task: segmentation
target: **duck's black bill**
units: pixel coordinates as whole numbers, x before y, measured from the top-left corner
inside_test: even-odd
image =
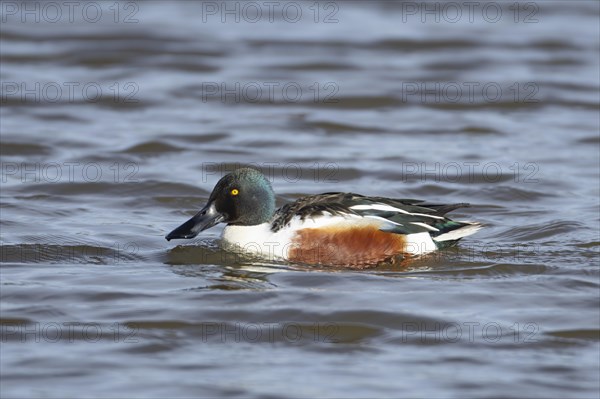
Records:
[[[190,239],[196,237],[200,232],[209,228],[225,220],[225,217],[215,210],[214,204],[209,204],[189,220],[169,233],[165,238],[168,242],[172,239]]]

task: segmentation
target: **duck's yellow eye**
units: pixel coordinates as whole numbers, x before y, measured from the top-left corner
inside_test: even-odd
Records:
[[[232,189],[231,191],[231,195],[236,196],[239,194],[239,190],[237,189]]]

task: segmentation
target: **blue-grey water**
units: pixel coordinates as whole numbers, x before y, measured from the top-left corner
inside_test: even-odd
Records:
[[[594,1],[480,2],[206,2],[1,2],[1,103],[1,305],[0,394],[1,398],[218,397],[548,397],[597,398],[600,393],[599,169],[600,50],[599,3]],[[487,227],[455,248],[407,263],[358,272],[257,261],[221,251],[217,227],[191,241],[165,242],[164,235],[202,207],[217,179],[237,166],[249,163],[269,176],[281,205],[306,193],[340,191],[442,202],[470,202],[473,206],[453,212],[455,218],[482,222]]]

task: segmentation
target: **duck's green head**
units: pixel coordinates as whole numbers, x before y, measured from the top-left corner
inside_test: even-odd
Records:
[[[185,238],[193,238],[203,231],[221,222],[233,225],[251,226],[260,224],[270,221],[275,211],[275,197],[269,181],[261,172],[250,168],[240,168],[220,179],[214,188],[205,207],[192,218],[174,230],[166,236],[166,240]]]

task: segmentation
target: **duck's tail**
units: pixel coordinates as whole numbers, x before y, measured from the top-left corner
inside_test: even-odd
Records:
[[[484,226],[481,224],[476,222],[464,221],[456,221],[454,222],[460,225],[453,229],[442,233],[436,236],[432,236],[432,238],[438,245],[443,246],[453,245],[457,241],[465,237],[473,234],[482,228]]]

